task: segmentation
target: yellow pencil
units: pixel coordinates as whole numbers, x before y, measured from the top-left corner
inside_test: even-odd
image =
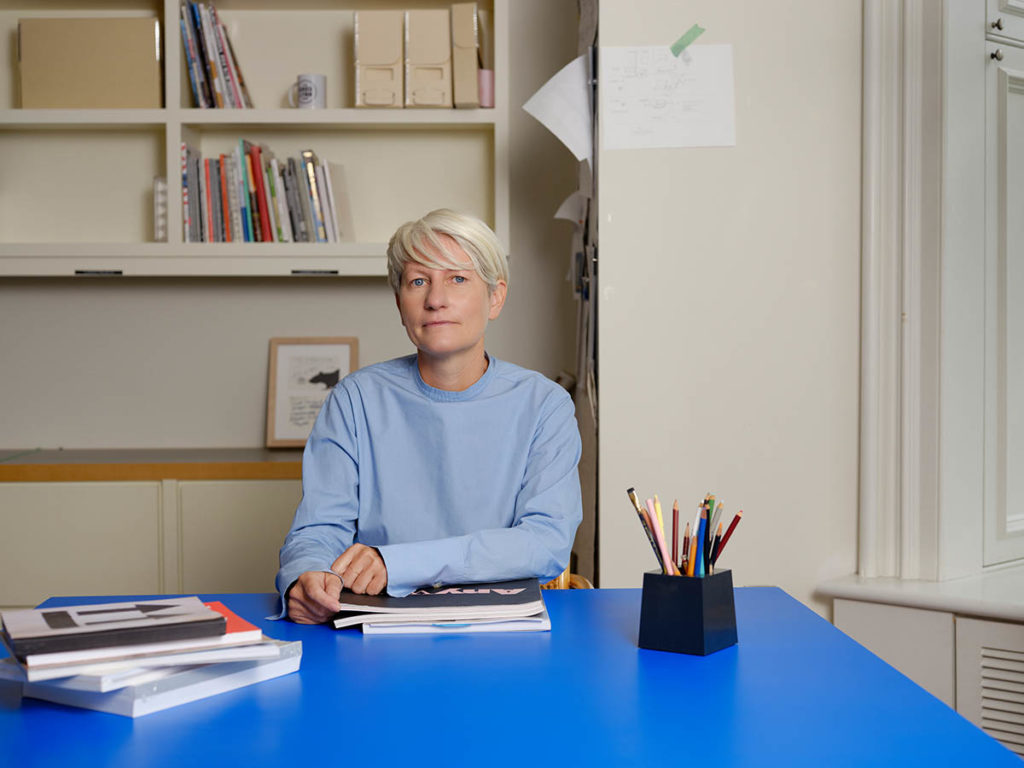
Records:
[[[665,538],[665,530],[662,511],[660,502],[656,493],[654,496],[654,505],[655,511],[659,525],[661,529],[662,537]]]

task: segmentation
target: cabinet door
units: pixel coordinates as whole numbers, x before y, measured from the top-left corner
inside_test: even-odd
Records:
[[[954,622],[952,613],[836,598],[834,602],[834,625],[862,645],[951,707],[954,705]]]
[[[0,607],[33,606],[53,595],[153,594],[162,592],[161,506],[159,482],[108,483],[104,482],[66,483],[0,483],[0,603]]]
[[[956,710],[1009,748],[1024,758],[1024,625],[962,618],[956,618]]]
[[[988,0],[987,5],[986,34],[1010,38],[1024,44],[1024,0]]]
[[[1018,469],[1024,465],[1024,215],[1024,49],[990,42],[985,45],[990,54],[1000,57],[987,59],[986,122],[986,273],[985,427],[984,563],[990,565],[1024,558],[1024,475]]]
[[[301,494],[301,482],[297,480],[253,480],[249,481],[184,481],[179,483],[180,542],[181,564],[180,572],[181,590],[188,593],[209,592],[266,592],[274,590],[274,580],[278,567],[278,552],[289,529]]]

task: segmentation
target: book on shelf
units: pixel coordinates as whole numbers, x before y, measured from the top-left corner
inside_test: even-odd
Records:
[[[162,641],[185,640],[225,635],[226,621],[224,615],[206,606],[196,597],[164,599],[38,609],[24,609],[1,612],[3,640],[17,659],[24,661],[42,654],[70,653],[114,646],[131,646]]]
[[[365,634],[522,631],[550,631],[550,625],[537,578],[498,582],[422,587],[406,597],[396,598],[384,595],[359,595],[344,591],[341,596],[341,610],[332,617],[331,622],[335,628],[361,626]]]
[[[183,0],[181,7],[182,42],[193,99],[194,106],[201,108],[251,108],[253,105],[226,28],[213,4]]]
[[[335,242],[354,239],[343,167],[319,158],[312,149],[303,150],[298,157],[278,158],[269,146],[241,139],[234,151],[207,158],[187,143],[182,142],[182,196],[184,236],[186,242]]]
[[[165,669],[113,690],[103,692],[85,689],[81,685],[63,680],[24,683],[21,690],[24,696],[81,708],[91,709],[134,718],[216,695],[291,673],[299,669],[301,660],[301,641],[279,642],[278,655],[274,658],[183,666]]]

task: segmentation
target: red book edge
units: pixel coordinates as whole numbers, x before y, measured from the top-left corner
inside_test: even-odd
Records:
[[[216,237],[212,207],[212,195],[210,187],[210,159],[206,158],[203,162],[203,170],[205,178],[205,183],[204,187],[205,195],[205,199],[204,204],[207,211],[207,223],[206,242],[215,242]]]
[[[264,242],[273,242],[274,238],[270,228],[270,220],[267,199],[267,194],[263,182],[263,165],[261,151],[257,145],[253,144],[251,150],[253,165],[253,173],[257,189],[257,200],[260,212],[260,224]]]
[[[239,616],[221,602],[218,601],[204,602],[207,607],[219,613],[225,617],[226,621],[226,629],[225,634],[231,635],[241,633],[256,633],[257,639],[262,636],[262,630],[258,627]]]
[[[226,173],[225,155],[220,153],[219,159],[222,211],[222,215],[224,223],[225,241],[230,243],[232,240],[231,231],[230,227],[231,213],[228,197],[228,191]]]

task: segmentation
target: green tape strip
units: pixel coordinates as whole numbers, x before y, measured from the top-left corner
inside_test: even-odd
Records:
[[[674,43],[670,49],[673,55],[678,57],[683,50],[687,47],[706,30],[695,23],[691,28]]]
[[[0,462],[12,460],[19,457],[28,455],[39,452],[43,450],[42,448],[37,448],[29,450],[23,451],[12,454],[6,456],[0,457]]]

